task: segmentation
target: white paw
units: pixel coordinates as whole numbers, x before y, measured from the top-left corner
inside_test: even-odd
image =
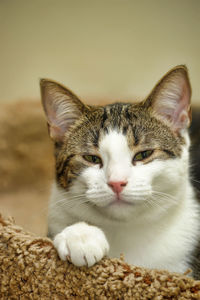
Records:
[[[58,251],[59,257],[63,260],[70,259],[73,264],[77,266],[85,266],[85,265],[89,267],[93,265],[100,260],[108,253],[109,249],[109,245],[105,236],[102,230],[97,227],[89,225],[83,222],[66,227],[61,233],[60,233],[55,236],[54,241],[54,245]]]

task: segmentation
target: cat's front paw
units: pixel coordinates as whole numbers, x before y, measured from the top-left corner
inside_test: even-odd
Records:
[[[93,265],[97,262],[101,260],[109,251],[109,245],[105,236],[102,230],[97,227],[89,225],[83,222],[81,222],[67,227],[60,233],[55,236],[54,241],[54,245],[58,251],[59,257],[63,260],[70,259],[73,264],[77,266],[85,266],[85,265],[89,267]]]

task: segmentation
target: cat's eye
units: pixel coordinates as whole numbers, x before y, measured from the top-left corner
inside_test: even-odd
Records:
[[[133,159],[134,162],[139,161],[140,161],[144,160],[152,155],[153,151],[154,150],[145,150],[147,151],[143,151],[136,154]]]
[[[93,155],[83,155],[83,158],[87,161],[94,164],[102,164],[102,161],[100,157]]]

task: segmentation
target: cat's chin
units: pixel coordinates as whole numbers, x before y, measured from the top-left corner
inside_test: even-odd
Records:
[[[120,207],[118,208],[126,207],[135,206],[135,203],[124,200],[120,200],[116,199],[117,200],[114,200],[105,207]]]
[[[137,211],[136,206],[138,206],[134,204],[126,201],[121,201],[115,200],[104,206],[99,206],[97,205],[95,206],[96,208],[103,216],[113,220],[120,221],[128,221],[134,214]]]

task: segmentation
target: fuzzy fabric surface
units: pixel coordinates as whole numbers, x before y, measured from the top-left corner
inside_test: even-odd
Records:
[[[15,224],[13,218],[5,219],[0,215],[0,299],[4,300],[15,299],[25,300],[26,299],[84,299],[119,299],[147,299],[151,300],[172,299],[200,299],[200,282],[186,276],[161,270],[151,270],[129,265],[122,259],[113,258],[115,259],[104,258],[102,261],[90,268],[85,267],[77,268],[69,262],[64,262],[59,259],[57,254],[50,239],[37,237],[30,233],[26,232],[20,227]]]

